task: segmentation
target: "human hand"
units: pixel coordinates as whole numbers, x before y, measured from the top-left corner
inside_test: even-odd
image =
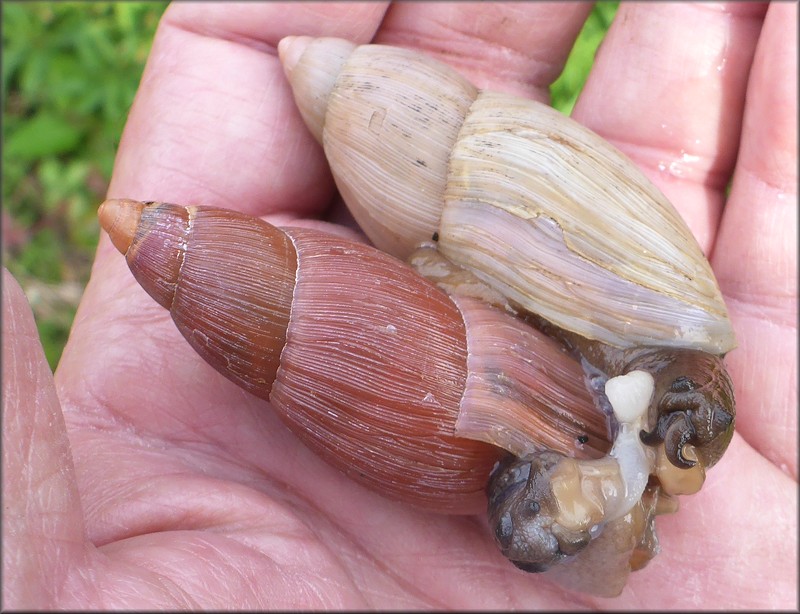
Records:
[[[657,520],[663,551],[646,569],[632,575],[622,597],[607,600],[569,593],[546,580],[517,571],[497,553],[481,519],[430,515],[381,498],[346,479],[309,453],[264,405],[219,376],[192,352],[163,310],[137,286],[118,253],[103,236],[92,275],[53,385],[22,295],[6,274],[4,296],[4,607],[81,608],[231,607],[236,608],[380,608],[757,607],[785,607],[796,598],[796,227],[796,5],[772,5],[766,17],[760,5],[622,5],[573,116],[628,152],[675,203],[712,259],[740,342],[727,359],[738,398],[737,435],[699,494],[682,499],[680,513]],[[557,76],[588,7],[572,3],[503,5],[400,4],[387,11],[384,4],[223,5],[178,3],[164,18],[120,147],[109,196],[236,208],[277,222],[342,218],[323,157],[297,115],[274,48],[288,34],[325,35],[419,47],[451,63],[479,84],[544,99],[548,83]],[[727,201],[723,191],[730,176],[735,178]]]

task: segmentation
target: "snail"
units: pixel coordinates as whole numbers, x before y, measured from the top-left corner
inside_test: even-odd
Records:
[[[638,438],[639,428],[649,424],[648,408],[654,379],[641,369],[607,379],[604,388],[618,432],[611,443],[607,419],[584,384],[583,368],[563,343],[505,311],[475,298],[448,294],[406,264],[371,247],[303,228],[280,229],[244,214],[212,208],[109,199],[100,207],[99,219],[142,287],[167,310],[190,345],[214,368],[249,392],[269,401],[286,424],[310,449],[357,481],[386,496],[430,511],[470,515],[485,507],[488,493],[490,525],[501,551],[521,569],[550,572],[561,584],[603,595],[619,594],[632,570],[639,569],[658,552],[653,517],[676,510],[673,494],[684,492],[685,470],[657,472],[653,450]],[[517,489],[534,483],[533,499],[515,497]]]

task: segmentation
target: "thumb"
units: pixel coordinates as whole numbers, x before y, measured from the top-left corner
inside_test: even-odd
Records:
[[[3,570],[4,583],[2,604],[4,609],[54,608],[69,583],[67,573],[85,554],[84,524],[70,448],[52,374],[46,361],[29,305],[18,283],[7,270],[3,268],[2,345],[3,385],[3,429],[2,452],[4,517],[2,538],[4,543]]]

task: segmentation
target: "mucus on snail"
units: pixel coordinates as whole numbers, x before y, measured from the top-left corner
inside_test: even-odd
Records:
[[[675,495],[696,493],[732,437],[735,414],[732,387],[721,357],[736,344],[725,306],[708,263],[677,212],[628,160],[597,136],[541,104],[477,89],[449,68],[410,51],[375,45],[357,47],[344,40],[297,37],[281,42],[280,52],[302,116],[324,147],[339,190],[365,232],[380,250],[411,260],[421,274],[373,248],[302,229],[278,229],[249,216],[223,210],[121,200],[106,201],[100,213],[102,223],[140,283],[171,314],[181,332],[206,361],[245,389],[269,401],[294,433],[330,463],[384,495],[441,513],[475,513],[489,499],[489,520],[499,549],[521,569],[547,572],[570,588],[608,596],[620,593],[631,570],[642,568],[658,550],[653,517],[676,509]],[[435,236],[435,249],[418,246]]]

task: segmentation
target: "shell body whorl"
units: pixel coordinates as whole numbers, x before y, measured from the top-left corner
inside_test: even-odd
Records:
[[[377,247],[404,258],[419,244],[438,232],[438,249],[526,310],[585,337],[619,347],[650,345],[689,347],[722,355],[736,345],[722,296],[708,262],[679,214],[632,162],[594,133],[545,105],[504,94],[478,90],[450,67],[408,50],[378,45],[354,47],[350,57],[311,74],[328,93],[324,118],[315,118],[337,186],[359,224]],[[314,88],[309,72],[298,68],[309,62],[322,66],[330,40],[298,38],[282,42],[284,63],[299,105]]]

